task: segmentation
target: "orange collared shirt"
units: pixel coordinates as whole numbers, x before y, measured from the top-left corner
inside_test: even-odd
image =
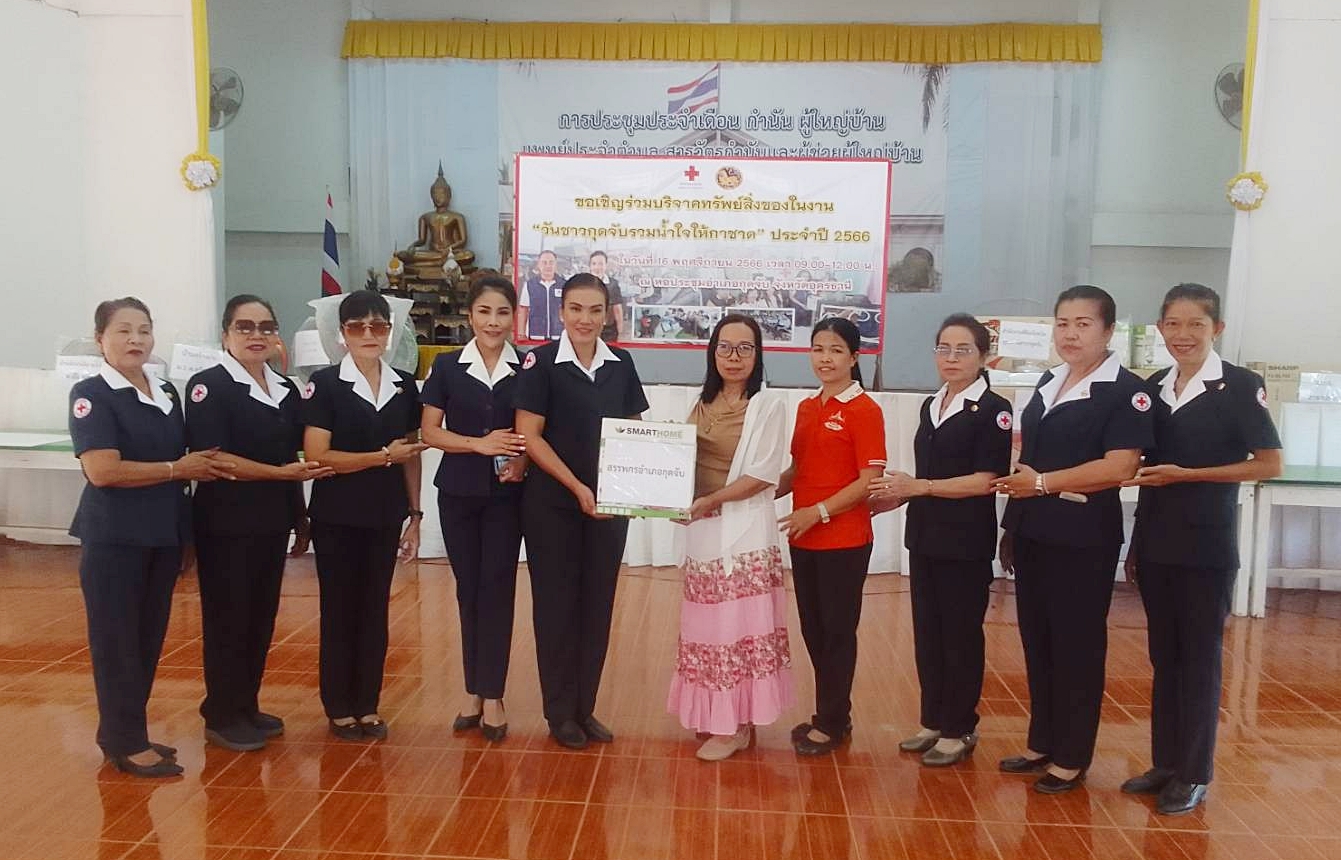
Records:
[[[857,479],[861,470],[870,467],[886,468],[884,421],[880,406],[855,383],[823,404],[818,394],[799,403],[791,450],[795,468],[793,483],[793,507],[797,509],[820,503]],[[832,515],[829,523],[819,523],[791,542],[793,546],[815,550],[852,548],[871,543],[873,539],[870,510],[863,502],[844,512]]]

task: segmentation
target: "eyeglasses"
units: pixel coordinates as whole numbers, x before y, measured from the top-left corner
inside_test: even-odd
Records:
[[[751,343],[742,343],[734,344],[723,341],[719,341],[716,347],[716,354],[724,358],[732,356],[733,354],[743,359],[752,358],[756,351],[755,345]]]
[[[250,336],[255,333],[268,337],[277,335],[279,331],[278,323],[271,321],[257,322],[250,320],[234,320],[230,326],[231,330],[239,335]]]
[[[361,336],[370,333],[375,337],[385,337],[392,331],[392,326],[389,322],[382,320],[376,320],[371,322],[351,321],[343,324],[342,328],[346,336],[353,337]]]
[[[974,356],[977,352],[977,348],[970,346],[957,346],[953,348],[947,345],[939,344],[932,349],[938,357],[945,358],[952,356],[958,358],[964,358]]]

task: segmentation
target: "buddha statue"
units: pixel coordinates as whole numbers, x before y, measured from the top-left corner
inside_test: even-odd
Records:
[[[425,280],[441,280],[452,278],[444,270],[458,267],[463,272],[470,272],[475,255],[465,247],[468,240],[465,217],[450,209],[451,189],[446,180],[440,163],[436,179],[429,190],[435,209],[420,216],[418,223],[418,239],[405,250],[396,252],[395,256],[406,264],[406,268],[416,277]],[[454,261],[455,266],[450,266],[449,261]]]

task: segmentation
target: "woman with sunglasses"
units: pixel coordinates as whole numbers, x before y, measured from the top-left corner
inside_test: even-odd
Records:
[[[792,513],[779,522],[789,538],[797,606],[804,640],[815,670],[816,714],[793,728],[791,736],[795,751],[802,756],[822,755],[839,747],[851,734],[851,694],[857,658],[857,630],[861,612],[863,589],[873,545],[871,513],[867,503],[870,482],[880,477],[886,465],[884,422],[880,406],[863,391],[858,359],[861,333],[851,321],[831,316],[819,321],[812,329],[810,361],[821,386],[819,393],[799,403],[791,449],[794,464],[780,479],[778,495],[794,494]]]
[[[284,733],[284,721],[259,709],[258,697],[279,603],[286,551],[292,533],[294,556],[306,553],[310,533],[301,481],[331,476],[334,472],[313,459],[304,461],[298,456],[303,434],[301,397],[292,382],[269,367],[279,342],[279,329],[270,304],[255,295],[239,295],[228,301],[222,319],[223,356],[219,364],[193,376],[187,383],[186,443],[193,450],[218,449],[218,460],[233,464],[232,480],[201,484],[194,497],[194,522],[201,606],[206,696],[200,707],[208,743],[236,751],[263,749],[267,738]]]
[[[989,330],[968,314],[954,314],[942,321],[934,347],[942,388],[923,403],[914,442],[916,476],[893,470],[872,484],[873,512],[891,510],[907,502],[905,545],[909,551],[915,659],[921,694],[921,728],[899,744],[902,751],[921,753],[924,766],[940,767],[956,764],[971,755],[977,743],[978,704],[984,678],[984,616],[988,603],[998,531],[993,479],[1010,472],[1012,413],[1010,402],[990,390],[984,369],[990,343]]]
[[[335,476],[314,484],[309,508],[320,591],[320,691],[332,734],[345,740],[386,738],[388,730],[378,711],[388,639],[388,610],[392,577],[397,559],[407,562],[416,558],[419,544],[421,452],[425,446],[417,441],[420,419],[418,390],[413,375],[395,370],[383,359],[392,331],[389,303],[377,292],[362,290],[347,295],[339,307],[339,322],[348,353],[339,364],[314,372],[306,389],[305,456],[333,469]]]
[[[713,735],[697,750],[698,759],[720,761],[751,745],[754,726],[771,724],[794,700],[786,620],[785,591],[773,496],[786,456],[786,411],[781,399],[763,393],[762,331],[753,317],[730,313],[716,324],[708,344],[706,374],[702,392],[688,419],[698,428],[694,499],[689,514],[677,660],[668,700],[668,710],[678,715],[684,728]]]

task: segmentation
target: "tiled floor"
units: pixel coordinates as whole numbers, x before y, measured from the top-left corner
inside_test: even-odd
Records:
[[[581,753],[561,752],[546,739],[540,718],[525,574],[521,578],[506,742],[490,747],[474,736],[454,737],[448,727],[459,702],[460,668],[451,574],[443,564],[408,566],[396,578],[385,707],[392,737],[378,746],[330,740],[316,697],[317,596],[310,562],[292,564],[262,703],[288,720],[288,734],[261,753],[237,754],[204,747],[196,708],[201,692],[199,603],[193,578],[182,579],[151,709],[151,736],[179,747],[187,776],[168,782],[135,781],[102,767],[92,739],[95,717],[76,572],[77,550],[0,544],[0,774],[6,801],[0,809],[0,860],[199,858],[238,860],[377,857],[612,858],[683,860],[952,858],[1317,860],[1341,856],[1341,594],[1274,594],[1268,620],[1233,619],[1229,628],[1217,779],[1208,805],[1190,817],[1155,817],[1149,801],[1120,795],[1117,785],[1146,764],[1149,701],[1142,612],[1133,590],[1120,585],[1112,612],[1108,692],[1098,755],[1085,790],[1052,799],[1030,792],[1027,779],[997,774],[996,758],[1020,750],[1025,726],[1023,666],[1008,586],[998,582],[989,616],[983,739],[974,761],[953,771],[927,771],[897,752],[896,743],[917,721],[906,579],[873,577],[864,612],[853,743],[834,758],[799,762],[787,746],[787,729],[807,708],[760,732],[757,748],[715,766],[692,758],[697,742],[662,711],[675,642],[679,587],[673,570],[634,569],[622,579],[599,714],[620,736],[615,744]],[[803,703],[810,697],[809,667],[798,635],[792,645]]]

